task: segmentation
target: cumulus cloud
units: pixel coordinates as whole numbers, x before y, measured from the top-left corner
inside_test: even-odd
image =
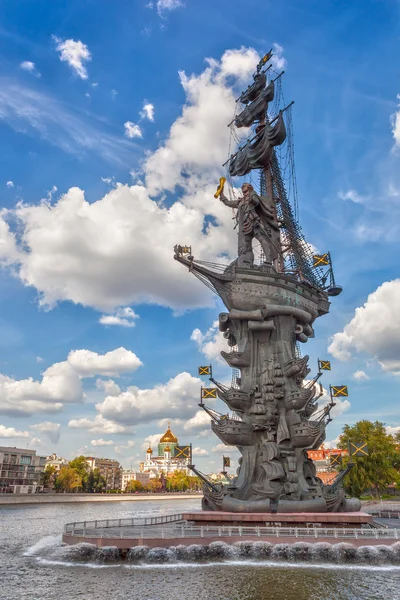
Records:
[[[135,137],[141,138],[143,137],[142,132],[140,126],[130,121],[128,121],[124,123],[125,132],[125,136],[129,138],[137,138]]]
[[[3,425],[0,425],[0,438],[29,438],[31,434],[27,431],[22,431],[18,430],[13,427],[7,427]]]
[[[145,101],[143,105],[142,111],[140,112],[140,116],[142,119],[146,119],[152,122],[154,122],[154,105]]]
[[[373,356],[379,363],[384,371],[400,375],[400,313],[399,309],[400,287],[400,278],[384,283],[368,296],[367,300],[363,306],[356,308],[355,315],[342,331],[335,334],[328,349],[331,354],[340,360],[348,360],[354,351],[366,353]]]
[[[146,437],[144,442],[141,444],[141,448],[145,453],[149,447],[153,449],[157,448],[157,446],[163,434],[161,433],[157,433],[153,434],[150,434]]]
[[[134,435],[131,427],[124,426],[111,421],[102,417],[102,415],[96,415],[94,419],[92,420],[88,418],[73,419],[68,422],[68,427],[75,429],[84,429],[91,433],[98,434],[119,434]]]
[[[235,99],[238,89],[230,87],[228,80],[233,78],[238,85],[246,82],[257,64],[259,57],[255,50],[243,48],[239,50],[227,50],[223,55],[220,62],[213,59],[207,59],[208,67],[199,75],[188,75],[182,71],[178,74],[187,99],[180,117],[175,121],[164,144],[150,156],[145,165],[146,180],[150,193],[159,193],[165,190],[173,190],[178,184],[187,189],[188,185],[194,185],[194,181],[188,181],[188,176],[200,178],[214,178],[216,183],[221,173],[221,164],[225,161],[229,140],[229,129],[225,126],[231,121],[235,108]],[[206,206],[214,205],[211,214],[215,213],[215,207],[221,207],[211,194]]]
[[[109,326],[135,327],[135,319],[140,317],[129,307],[122,307],[117,309],[114,314],[102,315],[98,322],[104,325]]]
[[[105,392],[107,396],[116,396],[120,394],[121,393],[121,389],[120,388],[116,382],[112,380],[107,380],[97,379],[96,382],[96,388]]]
[[[59,53],[60,60],[67,63],[76,75],[77,75],[82,79],[87,79],[88,75],[86,67],[84,63],[91,61],[91,54],[86,44],[82,43],[80,40],[76,41],[71,39],[62,40],[55,36],[51,36],[56,43],[56,49]]]
[[[204,354],[208,360],[215,360],[222,364],[226,364],[224,360],[221,356],[221,351],[229,352],[230,349],[225,338],[223,337],[223,333],[218,330],[218,321],[215,321],[211,327],[204,334],[197,328],[191,333],[191,339],[197,344],[198,350]]]
[[[111,440],[105,440],[101,438],[100,439],[94,440],[91,441],[91,446],[95,447],[108,446],[113,446],[114,444],[115,443]]]
[[[200,380],[191,376],[189,373],[184,372],[171,379],[165,384],[160,384],[148,389],[141,389],[133,385],[118,396],[108,397],[101,403],[95,405],[102,417],[116,422],[131,425],[142,422],[147,422],[157,419],[178,417],[182,418],[191,416],[198,401],[199,388]]]
[[[389,435],[393,435],[394,436],[399,433],[400,433],[400,425],[398,426],[386,426],[386,430]]]
[[[17,247],[16,240],[14,235],[10,230],[9,226],[2,216],[2,212],[0,210],[0,265],[4,266],[11,265],[19,260],[19,251]]]
[[[21,69],[30,73],[38,78],[42,77],[41,76],[41,74],[36,68],[36,66],[34,62],[28,61],[24,61],[20,63],[20,67]]]
[[[206,449],[198,447],[196,447],[192,449],[192,455],[195,456],[208,456],[209,454],[209,453]]]
[[[185,424],[183,429],[188,430],[203,429],[205,425],[206,426],[210,424],[211,418],[208,413],[203,410],[198,410],[193,417],[191,417]]]
[[[79,350],[71,351],[66,361],[53,364],[43,372],[41,381],[36,381],[31,378],[19,380],[0,374],[0,414],[5,414],[17,416],[26,414],[45,413],[52,413],[60,411],[65,403],[81,403],[84,398],[81,379],[98,375],[118,375],[136,370],[142,363],[134,353],[123,348],[119,348],[102,355],[86,350]]]
[[[103,355],[87,350],[76,350],[69,353],[68,362],[79,375],[83,377],[91,377],[95,375],[111,376],[120,375],[120,374],[133,371],[143,364],[137,356],[133,352],[121,347]]]
[[[43,434],[52,442],[56,444],[60,438],[60,434],[61,424],[47,421],[45,422],[39,423],[35,425],[31,425],[30,428]]]
[[[354,372],[352,377],[357,381],[365,381],[370,379],[370,377],[362,370],[356,370],[358,371]]]
[[[10,180],[6,182],[6,186],[9,188],[14,188],[14,182]]]
[[[98,201],[87,203],[83,190],[72,188],[54,203],[42,202],[32,206],[19,205],[12,214],[18,221],[20,246],[18,256],[9,257],[23,284],[37,288],[42,306],[53,307],[58,301],[68,300],[111,313],[116,307],[145,302],[160,304],[175,309],[210,306],[211,294],[201,283],[189,278],[184,268],[171,259],[175,243],[191,243],[197,257],[215,262],[229,262],[234,255],[236,247],[236,234],[233,230],[231,211],[213,197],[229,143],[229,130],[226,126],[233,116],[238,91],[249,79],[259,59],[255,49],[242,48],[238,50],[226,50],[220,61],[208,58],[205,70],[199,75],[179,73],[186,98],[181,115],[173,124],[166,139],[154,153],[148,155],[143,167],[147,185],[117,186]],[[29,111],[19,107],[21,94],[7,93],[7,106],[13,119],[31,113],[32,101],[39,116],[32,121],[32,127],[37,127],[43,104],[29,94]],[[152,197],[179,187],[180,197],[167,207]],[[105,144],[99,139],[89,147],[107,149],[107,156],[122,156],[120,151],[112,151],[112,144]],[[46,118],[59,118],[60,111],[51,103],[52,109]],[[81,141],[79,125],[74,122],[72,130]],[[72,134],[66,125],[64,138]],[[0,106],[3,89],[0,85]]]
[[[213,453],[226,454],[238,452],[237,448],[233,446],[228,446],[222,443],[220,443],[211,449]]]

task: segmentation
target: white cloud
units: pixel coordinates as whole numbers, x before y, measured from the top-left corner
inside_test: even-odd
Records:
[[[38,356],[36,358],[36,362],[38,363],[42,363],[44,359],[42,357]]]
[[[352,377],[357,381],[365,381],[370,379],[370,377],[362,370],[356,370],[358,371],[354,372]]]
[[[147,119],[152,122],[154,122],[154,105],[145,101],[143,105],[143,109],[140,113],[140,117],[143,119]]]
[[[147,185],[118,185],[97,202],[87,202],[81,189],[72,188],[54,203],[39,203],[33,206],[19,205],[12,216],[17,218],[21,243],[17,257],[13,256],[16,271],[23,283],[38,290],[41,305],[52,307],[59,301],[68,300],[109,312],[120,306],[144,302],[155,303],[175,309],[209,306],[212,302],[210,293],[201,283],[189,278],[186,270],[172,259],[172,248],[177,243],[191,243],[196,257],[215,262],[228,262],[234,256],[237,240],[232,226],[231,211],[213,197],[229,143],[229,129],[225,126],[232,119],[238,90],[247,82],[260,58],[253,48],[225,51],[220,61],[208,58],[206,70],[198,75],[179,74],[186,98],[181,115],[172,126],[165,142],[148,158],[143,166]],[[7,93],[7,122],[18,115],[18,125],[22,115],[36,129],[43,130],[42,104],[31,92],[19,111],[20,95]],[[149,196],[173,190],[180,185],[181,197],[167,208]],[[59,111],[54,103],[45,102],[47,119],[60,119]],[[102,140],[91,136],[87,146],[97,152],[104,151]],[[122,154],[109,142],[106,154],[114,160]],[[64,135],[59,138],[71,140],[69,119],[63,119]],[[72,132],[82,145],[81,129],[75,120]],[[0,84],[0,115],[1,119],[3,89]]]
[[[30,73],[36,77],[39,78],[41,77],[41,73],[36,69],[36,66],[34,62],[28,61],[24,61],[20,63],[20,67],[21,69]]]
[[[83,401],[84,395],[81,382],[82,378],[98,375],[118,375],[135,370],[142,363],[134,353],[124,348],[120,348],[102,355],[86,350],[79,350],[71,351],[66,361],[53,364],[44,371],[41,381],[36,381],[31,378],[19,380],[0,374],[0,414],[19,415],[41,413],[50,413],[59,412],[65,403],[79,403]]]
[[[183,418],[191,416],[198,401],[200,379],[192,377],[189,373],[182,372],[164,384],[160,384],[150,389],[140,389],[136,386],[132,386],[118,396],[108,397],[101,403],[97,404],[96,408],[104,418],[130,425],[137,423],[151,421],[155,419],[179,417]]]
[[[114,89],[112,89],[111,92],[111,96],[113,100],[115,99],[118,94],[118,91]]]
[[[68,362],[81,377],[91,377],[95,375],[111,376],[120,375],[120,374],[133,371],[143,364],[137,356],[133,352],[121,347],[103,355],[87,350],[76,350],[69,353]]]
[[[95,447],[99,446],[111,446],[115,444],[113,443],[116,443],[111,440],[105,440],[101,438],[100,439],[94,440],[91,441],[91,446]]]
[[[380,363],[383,370],[395,374],[400,374],[400,313],[399,309],[400,297],[400,278],[384,283],[368,296],[366,303],[361,307],[356,308],[355,314],[351,321],[344,327],[343,331],[335,334],[328,349],[331,354],[340,360],[348,360],[351,356],[352,351],[369,353]]]
[[[15,428],[11,427],[7,427],[3,425],[0,425],[0,438],[29,438],[31,434],[27,431],[23,431],[17,430]]]
[[[45,422],[39,423],[35,425],[31,425],[30,428],[34,430],[42,433],[46,435],[50,441],[56,444],[60,438],[60,434],[61,424],[47,421]]]
[[[29,71],[31,72],[35,70],[35,63],[34,63],[30,61],[24,61],[20,63],[20,67],[22,70]]]
[[[155,4],[158,14],[161,16],[166,12],[178,9],[179,8],[184,6],[182,0],[157,0]],[[153,5],[153,3],[150,4]]]
[[[221,356],[221,351],[229,352],[230,349],[225,338],[223,337],[223,333],[218,330],[218,322],[216,320],[204,335],[197,327],[191,334],[191,340],[195,341],[199,351],[205,355],[207,359],[216,361],[222,364],[226,364],[224,360]]]
[[[396,145],[400,145],[400,103],[397,110],[397,112],[392,115],[391,119],[392,127],[392,131],[395,142]],[[400,100],[400,95],[398,95],[396,99]]]
[[[223,55],[220,62],[213,59],[207,59],[208,67],[199,75],[187,75],[180,71],[180,80],[187,99],[182,111],[182,115],[173,123],[167,139],[163,145],[150,156],[145,165],[146,180],[150,193],[159,193],[165,190],[173,190],[178,184],[189,190],[197,180],[197,185],[215,180],[215,185],[221,173],[221,164],[225,161],[229,142],[229,129],[226,125],[231,121],[235,108],[235,99],[237,95],[237,89],[232,89],[227,81],[231,78],[241,85],[246,82],[257,64],[259,57],[255,50],[243,48],[239,50],[227,50]],[[226,208],[210,194],[203,207],[209,214],[226,213]],[[205,200],[199,197],[196,206]]]
[[[100,323],[107,326],[116,326],[131,327],[129,328],[135,327],[135,319],[139,318],[139,314],[138,316],[131,307],[121,307],[113,314],[106,315],[102,315],[99,320],[99,324]]]
[[[137,138],[135,137],[141,138],[143,137],[142,132],[140,126],[130,121],[128,121],[124,123],[125,132],[125,136],[129,138]]]
[[[192,449],[192,455],[195,456],[208,456],[209,454],[209,453],[206,449],[198,447],[196,447]]]
[[[275,70],[279,71],[287,68],[287,61],[284,57],[283,54],[284,48],[279,44],[275,42],[273,44],[273,56],[271,60],[271,64],[272,64]]]
[[[184,428],[186,430],[201,429],[210,424],[211,418],[208,413],[201,409],[197,411],[193,417],[192,417],[185,423]],[[210,432],[210,430],[207,431]]]
[[[145,453],[149,447],[153,449],[153,450],[156,449],[160,441],[161,436],[162,437],[163,433],[157,433],[153,434],[149,434],[145,439],[145,440],[141,445],[141,451],[142,449]]]
[[[0,211],[0,264],[3,266],[10,265],[14,262],[19,260],[19,251],[17,247],[15,235],[11,232],[8,223],[4,219],[2,215],[2,211]]]
[[[14,182],[10,180],[6,182],[6,186],[9,188],[14,188]]]
[[[121,389],[120,388],[116,382],[112,380],[107,380],[97,379],[96,381],[96,385],[97,389],[99,389],[105,392],[107,396],[116,396],[120,394],[121,393]]]
[[[340,440],[340,435],[339,435],[333,440],[324,442],[324,447],[329,449],[333,448],[337,448],[337,446]]]
[[[86,44],[82,43],[80,40],[76,41],[72,39],[62,40],[54,36],[52,36],[57,45],[56,49],[60,54],[60,60],[67,63],[75,73],[77,75],[82,79],[87,79],[88,77],[87,71],[84,63],[91,61],[91,54]]]
[[[54,364],[44,371],[42,381],[36,381],[31,378],[22,380],[16,380],[0,374],[0,413],[13,415],[30,414],[45,412],[58,412],[64,403],[72,403],[83,402],[83,393],[80,378],[67,362]]]
[[[400,432],[400,425],[398,426],[386,426],[386,431],[389,435],[393,435],[394,436]]]
[[[134,435],[131,427],[124,426],[116,423],[104,418],[100,415],[96,415],[93,420],[87,418],[73,419],[68,422],[68,427],[75,429],[84,429],[91,433],[98,434],[121,434]]]
[[[224,443],[220,443],[211,449],[213,453],[226,454],[238,452],[237,448],[233,446],[229,446],[222,444]]]
[[[363,196],[359,194],[356,190],[351,189],[346,192],[341,191],[338,196],[343,200],[348,200],[354,203],[359,204],[364,204],[368,198]]]

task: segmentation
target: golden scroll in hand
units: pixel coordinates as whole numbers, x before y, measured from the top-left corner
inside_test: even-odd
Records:
[[[217,189],[215,195],[214,193],[214,198],[218,198],[223,192],[224,189],[224,185],[226,181],[226,179],[225,177],[221,177],[219,180],[219,185]]]

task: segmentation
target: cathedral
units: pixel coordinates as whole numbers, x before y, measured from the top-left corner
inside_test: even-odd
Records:
[[[179,445],[179,440],[172,432],[170,428],[170,424],[168,424],[168,428],[164,435],[160,438],[158,445],[158,454],[154,456],[153,449],[149,446],[146,453],[146,460],[140,464],[140,470],[141,472],[150,474],[150,479],[158,477],[162,474],[166,476],[178,471],[182,471],[186,474],[190,474],[190,470],[188,469],[189,459],[186,458],[176,457],[177,452],[176,450]]]

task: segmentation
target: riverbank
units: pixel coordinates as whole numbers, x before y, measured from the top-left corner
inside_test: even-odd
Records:
[[[136,494],[132,495],[126,494],[94,494],[62,493],[56,494],[0,494],[0,505],[17,505],[40,504],[56,504],[90,502],[126,502],[176,500],[199,499],[202,497],[202,492],[196,493],[185,493],[145,494]]]

